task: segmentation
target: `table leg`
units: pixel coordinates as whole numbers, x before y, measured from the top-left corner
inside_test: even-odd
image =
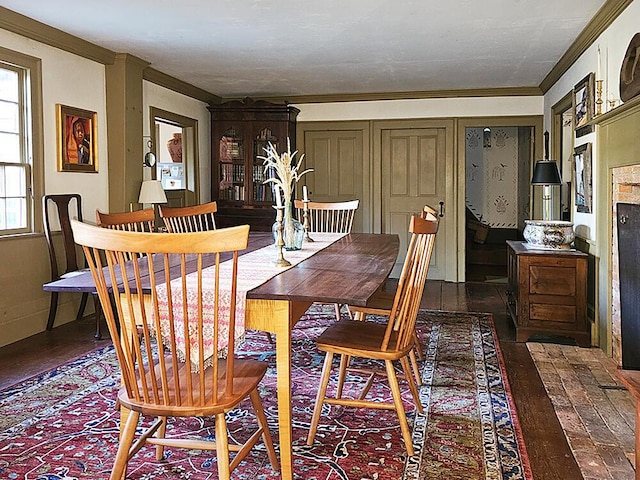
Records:
[[[282,479],[293,479],[292,450],[292,430],[291,426],[292,420],[291,391],[291,329],[288,325],[288,321],[277,322],[283,326],[280,328],[276,327],[276,360],[279,436],[281,471]]]
[[[292,438],[291,373],[291,331],[295,325],[311,304],[310,302],[293,302],[278,300],[247,299],[245,313],[245,324],[246,328],[261,330],[276,334],[276,360],[278,412],[281,476],[282,480],[293,480]]]

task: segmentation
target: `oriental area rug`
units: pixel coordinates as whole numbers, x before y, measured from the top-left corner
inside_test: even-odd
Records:
[[[296,478],[307,480],[532,479],[530,469],[494,329],[491,315],[426,311],[419,313],[418,332],[426,357],[420,364],[423,383],[419,393],[426,414],[417,414],[405,382],[401,383],[416,452],[416,456],[407,458],[396,415],[393,411],[348,408],[334,405],[323,411],[314,446],[306,446],[306,440],[324,357],[315,349],[314,338],[333,321],[332,308],[312,307],[295,328],[293,334],[293,459]],[[0,392],[0,478],[47,480],[106,479],[109,475],[118,445],[119,417],[115,403],[119,380],[119,371],[112,347],[108,346]],[[164,460],[156,461],[153,445],[142,449],[129,463],[127,478],[136,480],[171,479],[214,480],[218,478],[215,453],[166,448]],[[249,331],[240,353],[269,362],[270,367],[260,389],[274,441],[278,442],[275,365],[275,350],[264,333]],[[277,479],[280,475],[271,469],[263,444],[259,444],[231,475],[235,479]],[[212,418],[170,420],[166,434],[212,439],[216,436]],[[255,422],[250,404],[245,403],[228,414],[230,437],[243,437],[244,426]],[[385,379],[375,383],[367,398],[390,399],[391,394]],[[357,395],[366,379],[350,373],[345,391]]]

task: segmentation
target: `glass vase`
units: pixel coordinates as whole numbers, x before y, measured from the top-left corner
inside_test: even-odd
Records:
[[[283,229],[282,231],[284,244],[283,248],[288,251],[301,250],[304,238],[304,226],[298,220],[293,217],[291,202],[285,202],[285,207],[283,213]],[[274,238],[274,241],[277,241],[278,230],[277,232],[278,221],[273,224],[272,230]]]

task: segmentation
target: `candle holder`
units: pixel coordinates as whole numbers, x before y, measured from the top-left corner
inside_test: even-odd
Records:
[[[308,242],[314,242],[314,240],[310,237],[309,232],[309,216],[308,218],[309,212],[308,206],[309,200],[307,200],[309,199],[303,200],[303,223],[305,235],[304,240]]]
[[[291,266],[291,263],[284,258],[283,253],[284,242],[283,235],[283,214],[285,207],[283,206],[275,206],[272,208],[276,209],[276,231],[277,233],[276,238],[277,258],[275,264],[279,267],[284,267]]]
[[[602,107],[603,101],[602,96],[603,80],[596,80],[596,116],[602,114]]]

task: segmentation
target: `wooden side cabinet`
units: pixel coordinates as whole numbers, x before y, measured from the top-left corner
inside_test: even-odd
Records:
[[[588,255],[580,251],[552,250],[540,250],[528,249],[523,241],[507,241],[508,249],[507,269],[508,273],[507,309],[516,328],[516,341],[521,342],[527,341],[532,334],[556,335],[574,338],[580,346],[590,347],[590,328],[587,318],[587,275]]]

